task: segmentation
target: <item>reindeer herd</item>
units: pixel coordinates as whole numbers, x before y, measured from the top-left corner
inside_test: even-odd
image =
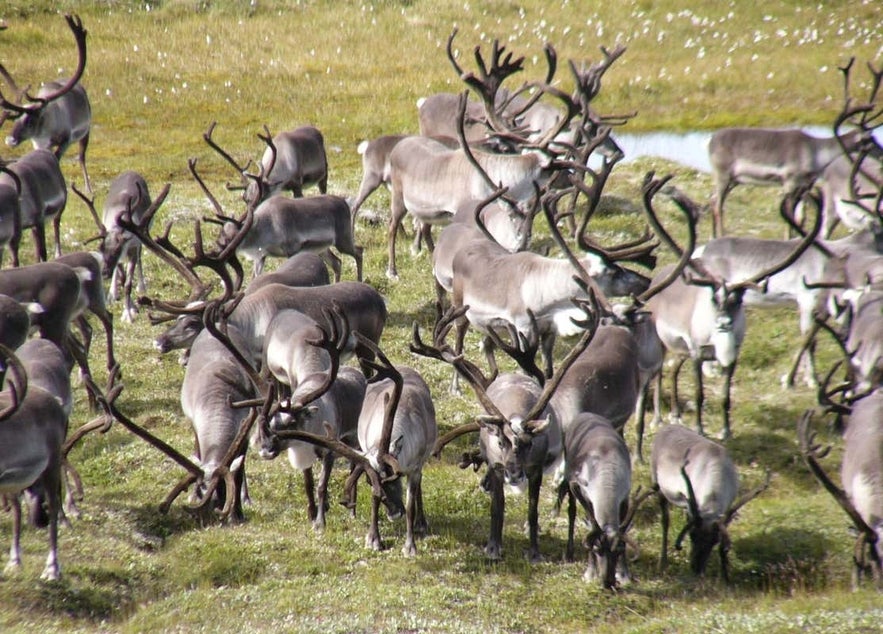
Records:
[[[406,518],[405,556],[416,555],[416,539],[429,528],[423,502],[423,468],[451,442],[469,435],[459,466],[484,471],[480,485],[491,496],[487,558],[502,557],[506,487],[528,490],[529,560],[539,561],[539,499],[544,479],[568,505],[567,559],[573,559],[577,508],[582,507],[588,529],[586,577],[610,588],[629,582],[627,548],[636,546],[628,534],[640,502],[653,495],[660,501],[663,542],[660,565],[667,563],[669,506],[684,508],[687,519],[674,544],[690,536],[692,570],[703,575],[715,545],[727,580],[730,521],[771,482],[741,493],[738,469],[724,445],[708,438],[702,421],[704,369],[715,363],[724,377],[723,442],[739,431],[730,422],[730,386],[748,324],[746,305],[797,304],[805,339],[787,383],[792,385],[802,356],[807,381],[818,382],[812,354],[818,333],[831,333],[845,351],[845,380],[832,388],[840,363],[819,382],[820,408],[835,414],[844,431],[842,490],[826,475],[808,411],[797,424],[797,441],[809,468],[845,509],[859,531],[854,568],[881,581],[883,522],[883,427],[880,422],[883,325],[880,284],[883,152],[871,136],[883,113],[877,101],[882,72],[874,70],[870,98],[858,102],[850,93],[851,63],[843,68],[846,100],[829,140],[791,131],[728,129],[715,134],[709,149],[715,177],[713,241],[697,246],[697,225],[705,209],[664,178],[646,175],[641,198],[649,226],[645,236],[614,246],[603,246],[589,225],[612,170],[623,157],[611,131],[629,117],[602,115],[591,108],[604,75],[625,50],[619,46],[588,67],[569,63],[574,89],[568,94],[556,79],[557,53],[546,46],[547,76],[511,90],[503,84],[523,70],[523,61],[495,42],[488,58],[476,47],[477,73],[461,68],[451,34],[446,51],[454,70],[478,99],[443,93],[420,101],[420,135],[388,135],[360,145],[364,180],[352,201],[326,193],[329,170],[322,133],[312,126],[260,137],[266,146],[255,173],[221,147],[210,124],[203,139],[237,173],[245,211],[227,215],[191,160],[189,170],[216,212],[208,221],[220,226],[214,245],[204,242],[202,222],[195,222],[192,254],[172,242],[172,222],[158,235],[152,225],[170,190],[168,184],[153,198],[142,175],[125,170],[111,183],[99,215],[85,165],[92,111],[80,80],[86,65],[86,31],[77,16],[66,16],[79,53],[75,73],[30,95],[0,66],[11,93],[0,93],[3,120],[13,120],[8,146],[30,139],[36,149],[0,166],[0,242],[11,251],[11,267],[0,271],[0,352],[5,383],[0,398],[0,492],[14,519],[8,574],[20,569],[21,498],[27,499],[33,524],[49,527],[50,551],[42,577],[58,579],[57,523],[74,514],[83,487],[68,452],[91,431],[119,424],[158,449],[187,471],[159,507],[164,512],[189,488],[192,511],[240,523],[249,496],[245,465],[249,443],[264,460],[286,453],[292,468],[303,472],[309,518],[318,531],[327,523],[329,477],[337,457],[350,462],[342,500],[355,513],[358,480],[364,476],[371,486],[371,517],[365,546],[382,550],[379,513]],[[382,184],[390,188],[387,277],[397,279],[396,244],[406,214],[414,219],[414,249],[431,249],[437,317],[429,338],[415,322],[409,351],[452,366],[452,391],[466,380],[482,413],[443,434],[430,389],[417,370],[391,362],[384,350],[403,343],[382,338],[388,315],[386,300],[363,276],[356,215],[368,196]],[[117,402],[123,382],[107,300],[117,300],[121,283],[126,323],[146,304],[153,324],[173,322],[154,341],[159,353],[182,350],[181,409],[193,427],[197,455],[190,459],[128,417]],[[771,240],[723,235],[723,204],[738,183],[782,184],[781,214],[794,238]],[[77,141],[87,193],[70,187],[89,209],[98,229],[99,251],[62,254],[59,225],[69,194],[58,160]],[[661,425],[661,378],[666,355],[673,356],[671,423],[658,427],[650,447],[650,487],[633,487],[632,464],[643,460],[646,400],[655,381],[653,426]],[[141,266],[143,248],[179,274],[190,290],[186,298],[148,298]],[[106,332],[108,384],[102,389],[91,379],[89,312],[98,318]],[[73,365],[79,366],[96,419],[69,433]],[[680,424],[677,372],[689,359],[695,376],[695,430]],[[678,243],[657,212],[658,197],[671,199],[687,226],[687,244]],[[539,215],[564,258],[529,250]],[[487,371],[467,356],[463,343],[470,327],[482,335]],[[24,228],[32,229],[38,263],[20,267],[19,244]],[[339,253],[355,259],[357,281],[342,281]],[[44,226],[51,219],[56,235],[55,259],[48,262]],[[495,351],[511,356],[519,371],[500,372]],[[634,415],[637,445],[628,448],[622,430]],[[655,268],[659,244],[672,252],[675,263]],[[288,258],[275,271],[263,272],[265,258]],[[253,261],[253,276],[247,284],[239,256]],[[830,238],[838,219],[852,234]],[[139,300],[131,297],[137,270]],[[322,193],[303,197],[310,184]]]

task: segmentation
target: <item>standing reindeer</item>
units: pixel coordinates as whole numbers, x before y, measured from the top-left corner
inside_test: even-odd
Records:
[[[62,448],[67,433],[68,417],[59,398],[36,385],[28,387],[24,369],[11,351],[4,346],[0,346],[4,364],[9,363],[15,380],[0,393],[0,488],[0,495],[9,501],[13,515],[13,531],[10,558],[5,570],[7,574],[17,572],[21,567],[21,550],[20,546],[21,514],[20,494],[27,492],[32,501],[31,520],[34,525],[49,528],[49,552],[41,579],[56,580],[60,577],[61,569],[58,559],[58,522],[61,509],[62,469],[63,461]]]
[[[755,272],[738,283],[730,284],[707,268],[701,259],[691,259],[687,266],[688,273],[683,274],[673,281],[647,303],[647,309],[652,313],[658,336],[668,351],[679,356],[673,372],[672,414],[679,418],[679,406],[677,400],[677,378],[683,364],[688,358],[693,361],[696,385],[696,428],[702,434],[702,407],[704,399],[702,364],[708,360],[716,360],[721,366],[724,376],[723,419],[723,438],[730,438],[730,388],[739,350],[745,334],[746,324],[743,297],[748,288],[759,284],[793,264],[813,244],[821,225],[821,214],[817,214],[813,229],[780,259]],[[683,256],[682,250],[659,223],[652,207],[652,197],[645,191],[644,204],[655,230],[679,257]],[[783,217],[793,217],[793,209],[802,192],[784,197],[782,204]],[[671,269],[663,268],[657,274],[653,284],[671,273]],[[693,204],[676,192],[675,196],[680,204],[689,208]]]
[[[317,184],[320,192],[324,195],[327,190],[328,168],[323,135],[318,129],[312,126],[302,126],[292,130],[281,132],[271,138],[269,131],[265,126],[265,135],[257,135],[268,145],[262,157],[261,164],[263,177],[260,185],[254,181],[248,181],[244,197],[246,203],[255,205],[286,189],[290,190],[294,197],[303,197],[303,187],[309,184]]]
[[[852,161],[871,150],[879,156],[881,151],[873,137],[874,126],[878,126],[879,111],[876,106],[883,70],[872,69],[871,93],[866,102],[857,105],[848,93],[853,59],[840,69],[844,77],[845,98],[844,105],[834,124],[835,137],[818,138],[798,130],[786,130],[743,128],[726,128],[715,133],[709,143],[709,157],[715,181],[713,237],[724,235],[723,206],[728,193],[738,184],[781,185],[786,198],[809,186],[822,175],[828,166],[846,156]],[[855,124],[855,129],[845,132],[840,131],[842,124]]]
[[[473,364],[454,352],[445,342],[446,336],[461,310],[451,309],[435,323],[432,346],[425,344],[420,338],[416,324],[411,349],[418,354],[445,361],[469,382],[486,413],[475,422],[467,423],[446,434],[436,445],[435,453],[439,453],[446,444],[463,434],[479,431],[479,450],[477,455],[464,457],[461,467],[487,465],[488,471],[481,487],[491,495],[490,534],[484,550],[490,559],[501,559],[505,505],[504,484],[520,492],[527,483],[529,500],[528,504],[529,550],[526,557],[532,562],[540,561],[538,510],[540,489],[544,474],[557,472],[563,459],[562,430],[559,418],[549,403],[568,368],[594,337],[596,326],[594,318],[598,308],[593,305],[587,320],[579,323],[586,328],[576,347],[571,350],[550,379],[543,384],[521,374],[507,373],[490,380]],[[514,346],[510,349],[514,356],[528,354],[519,335],[513,330]]]
[[[50,82],[41,87],[33,97],[20,90],[6,69],[0,66],[0,73],[18,96],[18,103],[9,101],[0,93],[0,105],[4,110],[0,124],[10,116],[17,117],[6,141],[9,146],[14,147],[27,140],[31,140],[35,149],[55,149],[55,156],[59,159],[73,142],[79,142],[79,161],[87,188],[91,193],[91,186],[85,163],[85,156],[88,145],[91,125],[91,106],[85,90],[80,82],[86,63],[86,32],[79,17],[75,15],[64,15],[75,38],[78,50],[78,65],[72,76],[66,80]],[[23,97],[34,103],[25,106],[19,105]]]
[[[415,536],[427,532],[428,526],[424,512],[422,487],[423,467],[431,455],[438,433],[434,404],[428,387],[420,374],[411,368],[394,366],[373,342],[360,335],[356,335],[361,344],[372,350],[381,363],[368,362],[377,373],[369,382],[358,424],[358,438],[362,453],[376,471],[382,471],[386,464],[394,464],[393,473],[383,484],[384,501],[391,519],[406,515],[406,538],[402,550],[403,554],[410,557],[416,555]],[[381,497],[375,494],[372,500],[371,524],[365,542],[367,547],[380,551],[383,546],[378,526]],[[403,504],[401,475],[407,477],[406,499]]]
[[[0,183],[8,183],[16,178],[20,189],[19,210],[20,215],[10,242],[13,266],[19,266],[19,247],[23,229],[31,229],[34,241],[36,259],[41,262],[47,261],[47,250],[45,234],[45,222],[52,220],[55,239],[55,257],[61,256],[60,231],[61,215],[67,204],[67,186],[56,156],[48,150],[36,149],[7,165],[8,171],[14,174],[0,173]]]

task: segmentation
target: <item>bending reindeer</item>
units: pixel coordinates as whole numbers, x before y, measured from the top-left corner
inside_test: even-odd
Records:
[[[764,484],[736,499],[739,487],[738,474],[733,461],[724,447],[676,423],[662,427],[655,435],[651,455],[651,480],[658,493],[662,516],[662,530],[663,534],[660,567],[665,569],[668,559],[669,504],[687,509],[687,522],[675,541],[675,548],[680,549],[684,537],[688,534],[692,545],[690,559],[692,571],[699,576],[704,574],[714,546],[718,545],[722,577],[729,583],[728,554],[731,544],[728,527],[742,506],[765,490],[769,483],[769,472]]]

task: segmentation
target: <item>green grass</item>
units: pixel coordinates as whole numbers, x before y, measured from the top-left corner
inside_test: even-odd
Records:
[[[178,502],[166,517],[155,510],[182,473],[176,465],[120,427],[86,438],[71,455],[87,487],[81,517],[61,531],[62,581],[42,584],[37,578],[46,550],[44,533],[25,529],[23,574],[0,580],[0,630],[95,631],[547,632],[871,632],[883,619],[878,592],[848,592],[852,544],[846,517],[808,473],[797,453],[794,424],[815,395],[808,387],[786,392],[778,386],[798,341],[794,311],[752,312],[735,382],[732,450],[746,487],[760,482],[767,467],[774,473],[771,490],[745,508],[733,526],[732,587],[720,584],[716,562],[704,582],[692,579],[684,553],[674,553],[668,573],[655,571],[660,541],[657,510],[650,503],[638,513],[633,536],[642,549],[632,568],[640,582],[614,595],[582,583],[584,563],[562,564],[567,522],[551,517],[551,497],[544,492],[541,509],[541,547],[549,561],[535,566],[524,562],[526,500],[509,497],[503,561],[492,565],[483,556],[489,506],[474,473],[457,470],[453,450],[428,466],[423,485],[431,531],[413,561],[400,556],[404,527],[386,522],[380,528],[390,549],[374,554],[362,546],[369,512],[364,491],[354,520],[335,505],[323,535],[315,534],[306,520],[301,480],[283,460],[267,463],[250,456],[248,467],[253,502],[243,526],[201,526]],[[215,137],[240,160],[257,156],[262,144],[254,136],[265,122],[275,131],[308,122],[322,128],[329,151],[332,192],[353,196],[361,176],[357,142],[383,134],[417,131],[415,100],[431,92],[462,89],[443,52],[454,25],[463,61],[474,45],[499,37],[527,60],[525,78],[543,74],[541,46],[550,40],[562,59],[596,60],[599,45],[627,44],[628,50],[605,77],[597,109],[605,113],[638,112],[627,129],[693,130],[728,125],[830,124],[840,105],[842,82],[836,68],[851,56],[880,63],[883,21],[873,2],[769,2],[756,9],[744,3],[693,3],[691,10],[665,0],[598,4],[567,2],[260,2],[61,2],[7,0],[0,11],[9,28],[0,33],[0,60],[24,86],[68,72],[74,64],[72,39],[57,11],[78,11],[89,31],[89,60],[84,80],[93,103],[94,125],[88,161],[100,205],[111,179],[125,168],[143,172],[154,192],[173,183],[159,221],[177,220],[174,237],[185,249],[192,238],[189,221],[211,211],[187,172],[187,157],[199,157],[200,171],[231,213],[239,212],[235,195],[222,190],[234,174],[200,139],[211,120],[219,121]],[[441,428],[448,429],[478,411],[471,398],[448,395],[449,370],[407,352],[411,322],[432,322],[430,260],[399,248],[400,282],[385,279],[385,228],[361,223],[357,239],[366,246],[366,279],[386,296],[392,316],[382,344],[394,360],[420,369],[433,390]],[[126,386],[118,404],[128,415],[184,452],[191,452],[192,435],[177,400],[183,371],[173,357],[159,357],[150,346],[157,331],[142,314],[134,325],[117,323],[117,344]],[[710,175],[645,157],[617,167],[607,187],[611,209],[592,221],[604,240],[641,233],[640,184],[647,170],[676,173],[675,183],[700,200],[711,194]],[[778,191],[739,187],[728,201],[728,226],[733,233],[779,237]],[[81,248],[94,231],[84,206],[72,198],[64,218],[68,250]],[[150,255],[145,260],[151,294],[164,299],[185,295],[182,283]],[[711,433],[720,431],[719,381],[710,379],[706,415]],[[826,464],[833,472],[840,456],[835,436],[822,427],[821,439],[836,445]],[[79,389],[72,427],[91,419]],[[377,192],[367,206],[383,215],[389,204],[386,192]],[[77,165],[68,157],[62,166],[69,181],[82,182]],[[661,202],[665,220],[683,232],[673,208]],[[634,482],[648,484],[647,467],[638,465]],[[332,497],[339,495],[343,470],[332,479]],[[3,514],[0,533],[7,540],[12,521]],[[560,84],[571,86],[566,65],[560,65]],[[344,262],[346,280],[354,277],[352,262]]]

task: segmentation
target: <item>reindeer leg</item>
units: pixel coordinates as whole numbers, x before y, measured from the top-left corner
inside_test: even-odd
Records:
[[[41,579],[54,581],[60,578],[60,566],[58,560],[58,521],[61,508],[61,488],[62,470],[61,461],[57,460],[58,464],[47,472],[45,485],[49,518],[49,551],[44,569],[41,575]]]
[[[394,182],[392,185],[391,196],[391,212],[388,231],[388,259],[387,278],[394,280],[398,280],[396,261],[396,251],[395,242],[398,230],[407,211],[404,202],[401,187]]]
[[[129,323],[133,323],[137,309],[135,304],[132,299],[132,287],[136,265],[134,260],[129,259],[126,265],[125,276],[123,282],[123,292],[125,300],[125,306],[122,317],[124,322]],[[122,270],[119,266],[114,272],[115,277],[118,271]],[[116,289],[113,279],[111,285],[112,289]]]
[[[381,500],[379,496],[372,495],[371,520],[368,534],[365,541],[366,547],[378,551],[382,550],[382,543],[379,531],[379,511]]]
[[[312,467],[309,467],[303,470],[304,483],[304,487],[307,503],[308,519],[315,524],[317,517],[317,508],[315,496],[315,488]]]
[[[663,571],[667,568],[668,562],[667,552],[668,548],[668,538],[669,522],[670,524],[668,503],[661,491],[658,495],[660,504],[661,514],[662,540],[661,550],[659,564],[659,570]]]
[[[638,462],[642,464],[644,463],[643,453],[642,448],[645,423],[645,406],[649,388],[649,381],[641,388],[636,405],[636,453]]]
[[[731,387],[732,379],[735,369],[736,363],[735,361],[729,366],[724,369],[724,397],[723,405],[724,427],[721,439],[726,440],[731,437],[730,421],[731,399]]]
[[[536,473],[531,474],[528,479],[528,510],[529,544],[528,558],[531,563],[542,562],[544,558],[541,554],[539,549],[538,538],[539,527],[538,512],[540,489],[542,481],[542,470],[537,468]]]
[[[415,525],[417,513],[417,499],[419,495],[420,481],[420,474],[416,473],[408,476],[406,507],[406,538],[402,552],[404,556],[409,557],[415,556],[417,552],[415,542]]]
[[[45,226],[39,221],[32,229],[32,234],[35,245],[35,254],[38,262],[43,262],[47,261],[47,253],[45,237]]]
[[[322,461],[322,469],[320,474],[317,492],[317,514],[312,526],[318,531],[325,529],[326,520],[325,515],[328,509],[327,494],[328,483],[332,472],[335,459],[335,455],[331,451],[327,451]]]
[[[702,413],[704,401],[704,392],[702,368],[703,361],[700,357],[693,359],[695,381],[696,415],[696,431],[705,436],[702,421]]]
[[[340,258],[335,255],[329,248],[323,251],[321,254],[322,259],[331,267],[334,275],[335,282],[339,282],[341,279],[341,270],[342,264]]]
[[[416,510],[417,512],[415,520],[414,530],[417,535],[424,535],[428,532],[429,526],[425,516],[423,501],[422,484],[422,471],[419,480],[417,483],[416,492]]]
[[[568,534],[565,555],[565,562],[571,562],[574,560],[574,536],[576,513],[576,502],[573,490],[573,485],[569,485],[566,489],[563,482],[561,487],[559,487],[558,496],[559,502],[564,495],[568,495]]]
[[[89,133],[87,133],[79,142],[78,163],[79,161],[82,171],[86,188],[90,196],[93,194],[91,183],[86,167],[85,158],[90,138]]]
[[[113,345],[113,316],[106,310],[95,313],[98,318],[101,322],[105,331],[106,337],[106,345],[107,367],[109,373],[116,365],[116,362]]]
[[[9,560],[4,570],[4,575],[12,575],[18,573],[21,568],[21,551],[20,544],[21,522],[21,502],[19,494],[10,494],[3,497],[11,508],[13,522],[12,525],[12,541],[9,553]]]
[[[679,422],[681,417],[678,393],[678,379],[680,371],[687,358],[685,357],[680,357],[676,360],[672,371],[671,416],[674,422]]]
[[[55,258],[61,257],[62,254],[61,245],[60,228],[61,216],[61,210],[57,212],[53,218],[53,230],[55,242]]]
[[[486,556],[494,561],[502,558],[502,537],[505,507],[505,500],[502,475],[497,469],[489,468],[486,479],[491,497],[491,513],[490,534],[485,549]]]

